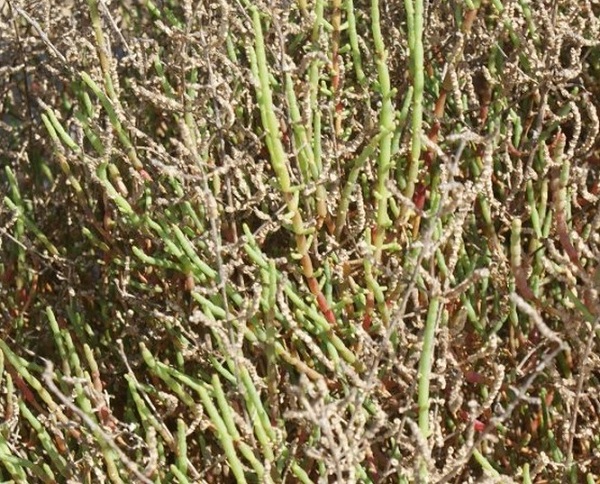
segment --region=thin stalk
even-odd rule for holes
[[[382,97],[382,103],[379,115],[379,126],[384,134],[379,141],[379,154],[377,164],[377,179],[374,194],[376,201],[376,221],[373,239],[373,260],[365,264],[366,277],[369,282],[369,289],[372,291],[380,287],[377,282],[377,268],[381,264],[383,248],[386,236],[386,229],[392,224],[388,212],[388,203],[390,195],[388,188],[389,175],[391,168],[392,143],[394,127],[395,113],[392,101],[392,94],[390,78],[387,63],[387,52],[384,45],[380,22],[379,0],[372,0],[371,5],[371,28],[374,41],[375,53],[375,61],[377,68],[379,89]],[[385,303],[385,297],[381,293],[377,298],[371,292],[368,296],[369,301],[377,300],[383,323],[387,326],[390,318]],[[369,246],[371,243],[369,229],[365,233]],[[367,309],[367,318],[369,313],[371,309]]]
[[[321,142],[321,112],[319,104],[319,93],[320,67],[322,62],[317,58],[311,62],[309,73],[309,115],[307,118],[312,120],[312,125],[308,125],[308,138],[312,145],[312,162],[316,168],[318,176],[314,179],[317,183],[322,171],[322,164],[321,155],[322,151]],[[313,29],[311,37],[314,52],[319,50],[319,40],[321,36],[323,19],[324,4],[324,0],[316,0],[314,10],[314,18]],[[317,227],[319,228],[327,217],[327,192],[324,185],[319,183],[316,190],[317,212]]]
[[[345,8],[348,27],[348,36],[351,49],[353,64],[357,79],[360,85],[367,83],[366,77],[362,68],[362,61],[359,47],[355,13],[355,8],[352,0],[346,0],[345,4]]]
[[[103,80],[108,99],[119,111],[121,108],[120,99],[115,89],[112,77],[111,60],[110,48],[105,39],[99,14],[97,0],[87,0],[91,22],[93,27],[96,40],[96,46],[103,76]],[[130,141],[128,135],[122,127],[116,115],[111,117],[111,121],[120,138],[121,141],[126,149],[127,156],[132,165],[137,171],[141,171],[144,167],[137,156],[136,149]],[[87,73],[82,73],[82,77],[88,85],[90,79]]]
[[[289,161],[282,144],[279,123],[275,113],[270,85],[270,78],[259,11],[256,7],[251,7],[255,38],[255,48],[250,51],[250,59],[253,73],[258,82],[256,87],[263,128],[266,132],[266,142],[270,157],[271,163],[286,203],[292,228],[295,235],[296,245],[304,276],[311,292],[316,299],[321,310],[331,324],[336,324],[335,316],[327,304],[315,276],[312,261],[309,254],[309,242],[306,236],[310,231],[305,226],[299,207],[299,192],[292,188],[290,175],[288,169]]]
[[[435,344],[435,334],[437,327],[440,314],[440,306],[441,300],[440,296],[436,295],[431,299],[428,310],[419,365],[418,398],[418,423],[422,439],[426,441],[429,436],[430,384]],[[420,482],[428,482],[428,472],[426,460],[422,458],[419,467],[419,476]]]
[[[412,199],[415,191],[415,184],[417,179],[422,142],[423,106],[424,80],[424,58],[423,35],[424,11],[423,0],[404,0],[408,18],[407,20],[411,68],[413,83],[412,121],[411,126],[412,130],[411,149],[407,173],[406,187],[404,194],[407,198]]]
[[[376,265],[381,262],[382,248],[385,239],[386,229],[391,223],[388,213],[388,199],[390,195],[387,187],[391,165],[391,147],[394,125],[395,114],[392,102],[390,77],[387,62],[387,52],[384,45],[380,23],[379,0],[373,0],[371,4],[371,25],[375,48],[378,77],[382,98],[382,105],[379,117],[379,124],[383,130],[387,131],[386,135],[381,138],[379,145],[379,154],[377,170],[377,185],[375,189],[375,194],[377,201],[377,210],[376,229],[374,239],[374,261]]]
[[[340,44],[341,12],[342,4],[341,0],[332,0],[332,14],[331,18],[332,34],[332,58],[331,62],[332,78],[332,89],[335,109],[334,118],[334,131],[336,139],[341,136],[342,128],[342,105],[340,99],[340,94],[339,90],[341,81],[340,76],[340,59],[339,52]]]
[[[357,180],[363,167],[379,146],[384,136],[388,134],[384,129],[373,138],[354,161],[341,195],[339,204],[337,210],[337,215],[335,227],[335,236],[339,237],[346,223],[347,213],[351,200],[350,198],[356,187]]]

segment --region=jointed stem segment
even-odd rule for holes
[[[328,307],[326,300],[314,275],[313,264],[309,252],[309,246],[306,234],[306,227],[300,211],[298,194],[292,191],[291,181],[289,171],[289,161],[282,143],[279,122],[275,114],[270,83],[264,40],[260,18],[260,13],[256,7],[251,7],[255,38],[255,49],[250,53],[253,71],[256,78],[256,88],[263,127],[266,132],[266,142],[270,156],[270,160],[286,204],[290,218],[303,273],[311,292],[316,299],[321,309],[325,309],[324,315],[331,324],[335,324],[335,315]]]

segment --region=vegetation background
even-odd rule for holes
[[[5,0],[0,3],[0,391],[0,480],[9,482],[596,482],[600,477],[600,234],[599,194],[600,4],[597,0],[303,0],[289,1],[235,0]]]

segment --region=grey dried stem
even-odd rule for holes
[[[593,482],[599,479],[598,370],[600,175],[600,8],[597,2],[560,0],[432,2],[422,0],[261,2],[88,0],[84,2],[0,0],[0,343],[0,410],[10,431],[0,433],[0,480],[55,482],[81,476],[81,481],[256,482],[437,482],[504,481]]]

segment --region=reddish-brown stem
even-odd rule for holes
[[[334,312],[333,312],[320,288],[319,284],[316,278],[311,276],[312,277],[306,277],[309,288],[311,292],[316,299],[317,305],[329,324],[333,325],[337,324]],[[307,263],[311,264],[311,272],[312,270],[312,263],[308,255],[303,257],[303,266],[305,262],[304,259],[307,257],[308,261]]]

